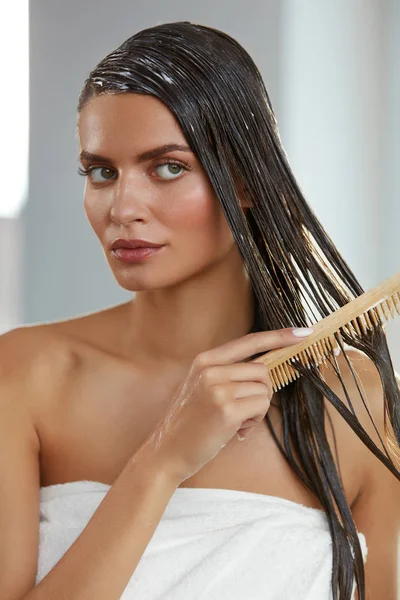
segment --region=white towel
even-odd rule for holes
[[[124,591],[120,600],[331,600],[332,547],[327,518],[324,512],[281,498],[236,490],[208,488],[177,488],[170,501],[142,557]],[[41,488],[39,557],[36,584],[49,572],[80,534],[111,487],[95,481],[76,481]],[[358,533],[365,560],[368,552],[364,534]]]

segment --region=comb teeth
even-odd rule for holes
[[[276,391],[298,378],[300,374],[291,363],[296,360],[308,368],[312,366],[317,366],[327,361],[327,357],[332,354],[334,349],[339,347],[333,335],[318,341],[313,345],[298,353],[293,355],[289,360],[277,365],[270,370],[270,375],[273,385],[274,391]]]
[[[317,367],[322,363],[326,363],[328,359],[334,357],[333,350],[344,343],[341,333],[356,340],[361,338],[370,331],[381,328],[385,323],[400,314],[400,273],[367,293],[361,295],[312,326],[314,331],[307,339],[292,346],[271,351],[257,358],[252,362],[264,362],[268,367],[273,388],[275,392],[299,378],[300,374],[293,364],[296,360],[307,368]],[[385,286],[388,291],[384,294]],[[296,352],[292,348],[297,348]]]
[[[392,295],[392,300],[396,310],[397,310],[398,314],[400,314],[400,294],[398,293],[396,293]]]
[[[382,302],[381,305],[380,305],[385,317],[386,322],[388,319],[389,321],[389,312],[388,310],[385,302]]]

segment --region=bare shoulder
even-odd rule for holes
[[[56,332],[52,328],[45,325],[19,326],[0,336],[0,387],[8,389],[7,398],[15,397],[27,407],[33,408],[37,398],[44,398],[51,395],[54,390],[74,367],[79,359],[68,339]]]
[[[347,450],[347,459],[351,458],[357,468],[360,488],[358,496],[352,507],[352,512],[357,529],[366,537],[368,552],[365,570],[366,580],[366,599],[381,598],[397,600],[398,578],[398,543],[400,531],[400,481],[361,441],[357,442],[357,452],[352,454],[353,440],[358,437],[346,424],[342,417],[336,416],[335,425],[343,431],[347,426],[344,445]],[[354,409],[363,427],[377,447],[385,454],[389,453],[397,469],[400,468],[396,455],[399,449],[396,442],[394,453],[387,435],[387,427],[389,420],[385,413],[384,393],[380,376],[375,364],[368,357],[358,350],[346,350],[347,358],[354,372],[358,385],[364,394],[365,407],[345,357],[340,358],[340,369]],[[381,439],[385,445],[387,452],[383,449]],[[397,373],[395,378],[400,382]]]
[[[20,374],[34,371],[39,375],[38,367],[42,365],[44,369],[51,364],[51,369],[57,365],[61,368],[70,365],[76,355],[76,349],[80,344],[94,347],[107,344],[108,333],[117,330],[123,319],[127,304],[121,304],[115,306],[79,316],[62,320],[18,327],[0,335],[0,376],[11,370]]]
[[[106,353],[112,354],[115,347],[119,345],[121,333],[126,330],[127,316],[131,311],[131,301],[124,303],[109,307],[93,312],[43,325],[42,328],[51,332],[54,336],[58,336],[65,341],[69,341],[87,348],[97,349]]]
[[[64,383],[71,381],[75,372],[85,361],[90,352],[98,350],[111,356],[113,347],[117,346],[115,339],[123,328],[127,304],[122,304],[80,316],[58,321],[20,326],[0,335],[0,385],[17,390],[19,397],[31,402],[32,407],[38,398],[42,407],[46,397],[55,399]]]
[[[347,347],[337,358],[337,364],[345,388],[331,366],[327,365],[321,368],[321,373],[327,384],[350,411],[354,411],[362,427],[378,448],[384,452],[380,437],[388,448],[388,443],[386,439],[383,391],[379,373],[374,363],[361,351]],[[372,468],[381,466],[389,474],[387,469],[358,436],[343,417],[326,398],[325,404],[329,422],[326,428],[332,451],[337,448],[340,469],[345,469],[354,486],[356,492],[352,498],[358,498],[364,489]]]
[[[363,391],[365,405],[359,392],[352,394],[351,399],[356,414],[367,433],[375,444],[384,454],[388,453],[396,468],[400,470],[399,455],[399,447],[394,437],[393,429],[389,420],[389,415],[385,413],[385,398],[381,378],[378,370],[373,361],[360,351],[352,349],[345,352],[353,369],[358,386]],[[400,492],[400,485],[394,475],[390,474],[389,469],[364,445],[361,465],[364,479],[363,488],[367,488],[375,476],[386,476],[396,484]],[[349,376],[350,369],[348,365],[343,368],[346,375],[345,381],[351,390],[356,388],[355,378]],[[400,388],[400,376],[395,372],[395,377]]]
[[[345,348],[345,357],[342,352],[337,359],[339,370],[350,400],[352,407],[365,430],[376,444],[380,442],[374,425],[371,420],[371,416],[378,428],[384,426],[384,406],[382,385],[379,373],[373,361],[362,352],[353,348]],[[327,383],[345,404],[351,410],[340,380],[331,367],[325,367],[322,372]],[[332,406],[331,415],[335,418],[335,422],[345,421]],[[364,399],[360,393],[361,389]]]
[[[21,326],[0,335],[0,375],[27,374],[40,373],[36,370],[41,366],[45,367],[51,357],[51,366],[54,366],[56,362],[64,361],[71,358],[71,354],[67,340],[49,325],[31,325],[27,326]]]

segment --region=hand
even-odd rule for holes
[[[298,343],[300,338],[294,335],[292,328],[277,330],[265,331],[248,334],[198,355],[191,364],[187,377],[168,407],[166,413],[144,445],[150,453],[161,454],[171,467],[174,475],[182,482],[197,472],[207,463],[212,460],[235,434],[241,435],[265,418],[273,395],[273,390],[267,366],[260,362],[239,362],[256,354]]]

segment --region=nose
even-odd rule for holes
[[[138,177],[128,176],[120,176],[115,187],[110,209],[110,220],[121,225],[129,223],[133,221],[145,221],[149,219],[148,200],[148,191],[144,185],[138,181]]]

